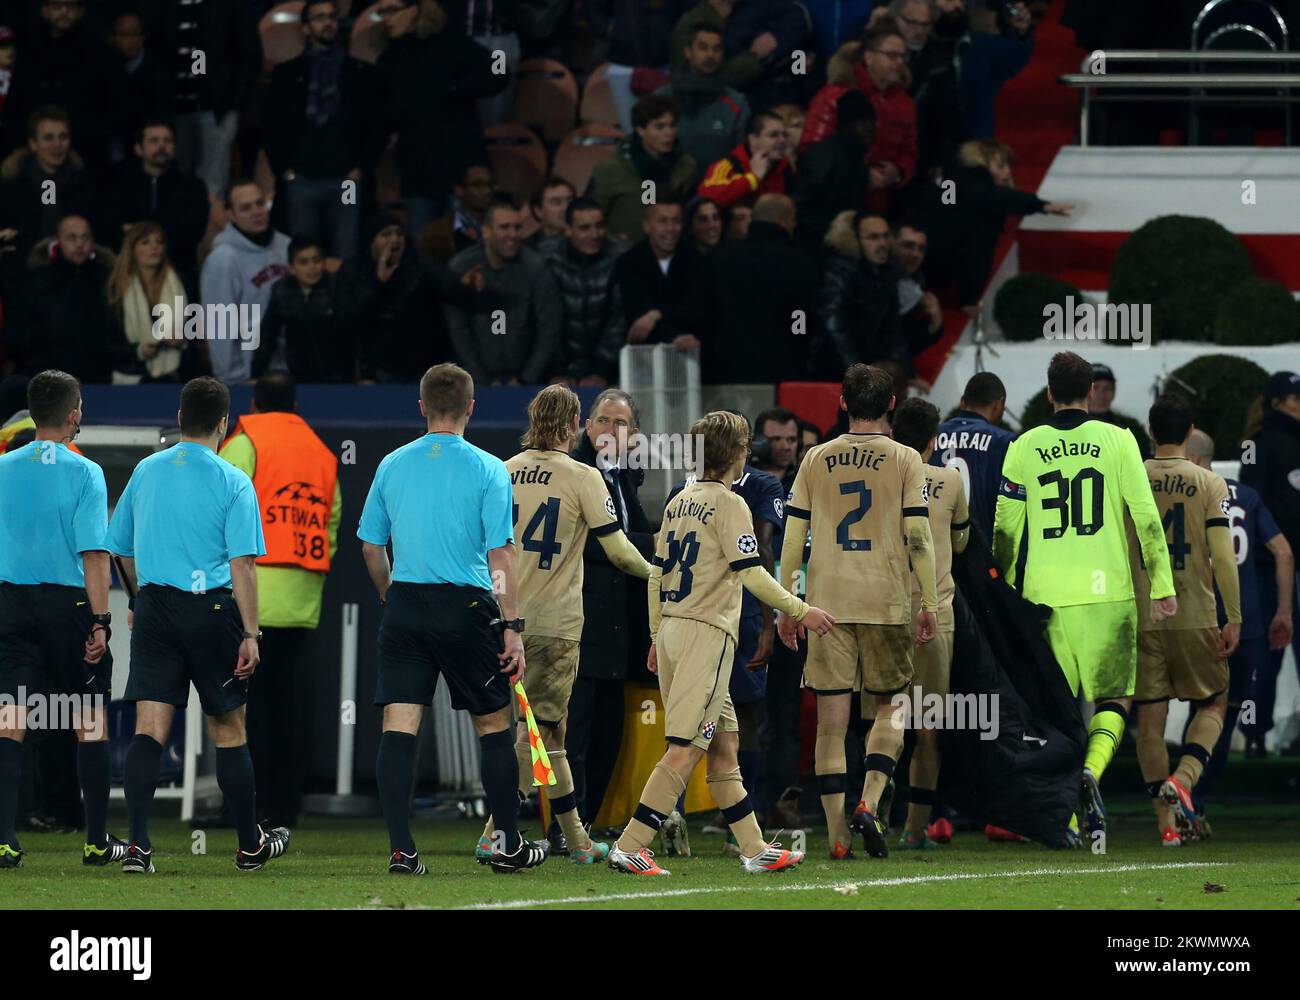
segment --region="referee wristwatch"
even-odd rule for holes
[[[264,634],[260,628],[255,632],[242,631],[242,639],[255,639],[260,640]]]
[[[521,618],[506,620],[498,620],[502,628],[514,631],[518,634],[523,634],[525,629],[525,620]]]

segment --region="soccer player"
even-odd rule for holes
[[[1179,602],[1176,614],[1160,622],[1140,623],[1138,634],[1138,673],[1134,700],[1137,716],[1136,743],[1141,770],[1156,811],[1158,829],[1165,846],[1175,847],[1199,834],[1192,793],[1222,733],[1229,695],[1229,658],[1238,650],[1241,622],[1241,604],[1236,559],[1229,529],[1231,501],[1227,484],[1221,476],[1187,459],[1184,446],[1194,424],[1190,403],[1175,393],[1159,397],[1149,410],[1148,424],[1156,452],[1144,465],[1169,540],[1168,549]],[[1195,705],[1176,769],[1172,773],[1164,735],[1170,698],[1184,699]],[[1146,566],[1134,555],[1132,572],[1139,589],[1147,583]],[[1228,621],[1219,629],[1215,604],[1215,584],[1222,598]]]
[[[884,823],[878,818],[880,798],[889,783],[903,746],[903,728],[895,723],[892,696],[910,686],[913,676],[913,646],[931,642],[936,632],[938,603],[934,549],[928,515],[926,479],[920,456],[912,448],[891,439],[888,415],[895,405],[892,376],[881,368],[858,363],[845,372],[839,405],[848,415],[849,431],[811,450],[800,467],[789,504],[781,558],[782,585],[792,588],[808,533],[813,534],[807,586],[807,599],[827,608],[837,621],[833,629],[810,638],[803,682],[818,696],[815,768],[827,821],[831,860],[851,859],[851,837],[844,810],[847,779],[845,744],[852,692],[862,691],[864,717],[874,719],[865,742],[866,775],[852,823],[870,857],[887,857]],[[921,588],[921,609],[913,622],[909,556]],[[777,627],[788,645],[798,630],[793,621],[782,618]]]
[[[1272,515],[1254,489],[1228,477],[1229,509],[1229,528],[1237,563],[1242,617],[1241,634],[1237,650],[1229,658],[1228,698],[1222,733],[1192,794],[1202,836],[1209,837],[1209,827],[1204,804],[1226,764],[1232,735],[1256,670],[1264,666],[1269,648],[1285,649],[1292,636],[1291,596],[1296,566],[1291,548]],[[1201,429],[1193,429],[1184,446],[1187,459],[1204,469],[1210,470],[1214,452],[1214,440]],[[1266,627],[1258,576],[1260,570],[1274,574],[1278,591],[1286,600],[1279,602],[1275,614]],[[1216,600],[1220,627],[1228,621],[1221,596]],[[1274,559],[1271,567],[1265,568],[1257,555],[1266,548]]]
[[[77,761],[86,819],[82,864],[100,866],[121,861],[128,845],[107,832],[109,769],[107,702],[110,694],[112,659],[107,647],[111,618],[108,612],[109,558],[105,541],[108,523],[106,482],[101,467],[69,449],[82,421],[81,390],[77,379],[63,371],[45,370],[34,376],[27,386],[28,409],[35,424],[35,440],[0,456],[0,693],[8,696],[8,705],[0,705],[0,868],[19,868],[23,857],[15,830],[28,692],[74,698],[78,742]]]
[[[358,530],[367,569],[384,606],[380,632],[375,704],[383,707],[383,727],[375,771],[390,840],[389,873],[403,875],[426,875],[409,826],[409,803],[414,774],[416,740],[425,707],[431,704],[440,677],[446,678],[453,708],[469,712],[480,742],[482,783],[495,825],[497,848],[488,861],[496,872],[508,873],[542,865],[549,852],[549,843],[524,841],[517,829],[519,770],[511,727],[512,685],[524,675],[526,661],[522,637],[526,622],[518,614],[511,485],[505,463],[465,441],[464,430],[474,409],[473,380],[465,370],[451,363],[430,367],[420,382],[420,407],[428,433],[388,454],[379,464],[365,503]],[[386,546],[394,545],[391,566]]]
[[[1137,617],[1124,517],[1130,515],[1149,575],[1150,621],[1159,622],[1178,610],[1163,529],[1135,438],[1129,430],[1089,417],[1087,405],[1094,368],[1072,351],[1055,354],[1048,367],[1048,397],[1055,409],[1050,421],[1021,435],[1008,449],[996,511],[993,548],[995,562],[1008,582],[1015,582],[1015,563],[1022,536],[1027,537],[1027,556],[1020,588],[1026,599],[1053,608],[1047,627],[1047,639],[1072,691],[1095,703],[1081,778],[1080,813],[1071,823],[1072,839],[1078,838],[1073,824],[1081,818],[1093,838],[1105,832],[1105,812],[1098,784],[1122,737],[1136,682]]]
[[[999,425],[1005,410],[1006,390],[1002,380],[992,372],[980,372],[971,377],[964,389],[957,412],[939,425],[934,453],[929,460],[932,465],[954,468],[960,473],[972,520],[978,527],[986,544],[991,544],[995,509],[1005,455],[1014,435]]]
[[[254,771],[246,739],[245,712],[248,682],[259,662],[258,599],[254,560],[266,552],[255,490],[248,476],[215,453],[227,433],[230,393],[219,379],[200,376],[182,388],[178,418],[181,441],[139,462],[116,506],[109,529],[108,548],[119,555],[127,588],[134,591],[130,671],[124,700],[136,702],[136,730],[126,756],[124,781],[131,842],[121,866],[125,873],[155,872],[148,820],[159,777],[160,759],[177,709],[187,705],[191,682],[197,690],[215,750],[217,779],[238,834],[237,869],[255,871],[286,852],[292,834],[281,826],[265,832],[256,820]]]
[[[952,557],[964,551],[969,537],[970,515],[961,475],[955,467],[940,468],[924,465],[939,607],[935,639],[918,647],[915,654],[915,683],[923,697],[934,694],[942,697],[948,695],[954,636]],[[931,809],[935,804],[940,762],[937,730],[920,725],[921,705],[913,705],[913,718],[916,722],[916,739],[909,770],[910,797],[906,828],[899,842],[900,849],[925,850],[938,846],[926,833]],[[912,397],[896,407],[893,429],[894,441],[918,451],[924,464],[929,462],[934,453],[940,413],[931,403]],[[918,616],[923,606],[920,582],[914,573],[912,579],[912,614]]]
[[[743,500],[729,486],[739,475],[752,443],[749,427],[743,416],[717,410],[696,421],[689,432],[703,443],[703,477],[685,488],[665,510],[648,587],[652,643],[646,667],[658,675],[664,703],[668,749],[645,784],[638,807],[609,856],[609,867],[624,873],[655,876],[670,874],[656,864],[648,846],[681,796],[696,765],[707,754],[708,782],[715,800],[740,845],[742,870],[752,873],[789,869],[801,862],[805,854],[766,843],[742,781],[737,758],[737,724],[728,689],[738,631],[742,586],[767,605],[780,609],[816,632],[824,632],[834,621],[824,611],[808,605],[780,587],[760,564],[751,516]]]
[[[580,820],[565,745],[568,707],[579,664],[580,642],[584,624],[582,600],[583,553],[589,530],[614,565],[640,580],[648,579],[651,567],[624,534],[600,472],[569,457],[579,434],[580,399],[567,385],[548,385],[529,404],[529,427],[521,442],[525,450],[506,462],[513,490],[513,517],[519,578],[519,612],[528,624],[523,644],[528,667],[526,691],[557,781],[545,789],[554,815],[563,832],[571,863],[592,864],[608,858],[608,844],[593,842]],[[533,770],[526,722],[517,723],[515,750],[519,767],[519,790],[526,794],[532,787]],[[493,848],[491,833],[486,831],[476,853],[482,862],[490,859]]]
[[[738,761],[746,790],[753,793],[759,754],[759,743],[766,692],[767,664],[773,652],[775,625],[772,610],[758,601],[750,592],[744,590],[735,660],[732,667],[729,690],[739,729]],[[771,574],[775,568],[774,537],[784,526],[784,504],[787,491],[776,477],[749,464],[748,459],[730,489],[744,500],[753,520],[760,564]],[[662,831],[665,854],[689,854],[685,821],[675,809]],[[739,849],[733,834],[724,830],[727,835],[724,853],[737,856]],[[670,492],[666,506],[696,477],[692,474]],[[749,422],[739,411],[729,410],[735,415]]]

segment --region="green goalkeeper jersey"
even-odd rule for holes
[[[1011,583],[1022,534],[1027,534],[1027,556],[1021,590],[1027,600],[1054,607],[1134,600],[1125,517],[1126,507],[1150,574],[1151,600],[1175,595],[1164,531],[1137,443],[1129,430],[1092,418],[1080,408],[1058,411],[1048,423],[1025,432],[1010,445],[1004,460],[994,528],[994,559]]]

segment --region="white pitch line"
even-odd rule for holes
[[[713,886],[641,892],[629,892],[544,899],[521,899],[471,904],[457,909],[474,910],[517,909],[552,905],[581,904],[680,897],[728,892],[791,892],[821,890],[833,890],[844,887],[868,888],[983,879],[1009,879],[1065,875],[1116,874],[1125,872],[1216,867],[1233,864],[1229,862],[1172,862],[1152,864],[1129,864],[1090,868],[1049,868],[980,873],[956,873],[875,879],[863,881],[843,881],[785,884],[775,883],[756,886]]]

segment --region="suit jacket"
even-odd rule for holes
[[[646,587],[644,582],[628,576],[610,562],[596,538],[589,535],[584,552],[583,609],[585,618],[578,675],[588,679],[609,680],[642,679],[649,676],[644,666],[649,647],[649,632]],[[621,521],[626,520],[628,539],[648,561],[653,555],[654,533],[635,493],[645,476],[641,470],[620,469],[615,473],[620,488],[614,491],[608,477],[603,477]],[[598,468],[596,449],[584,432],[572,456],[577,461]]]

